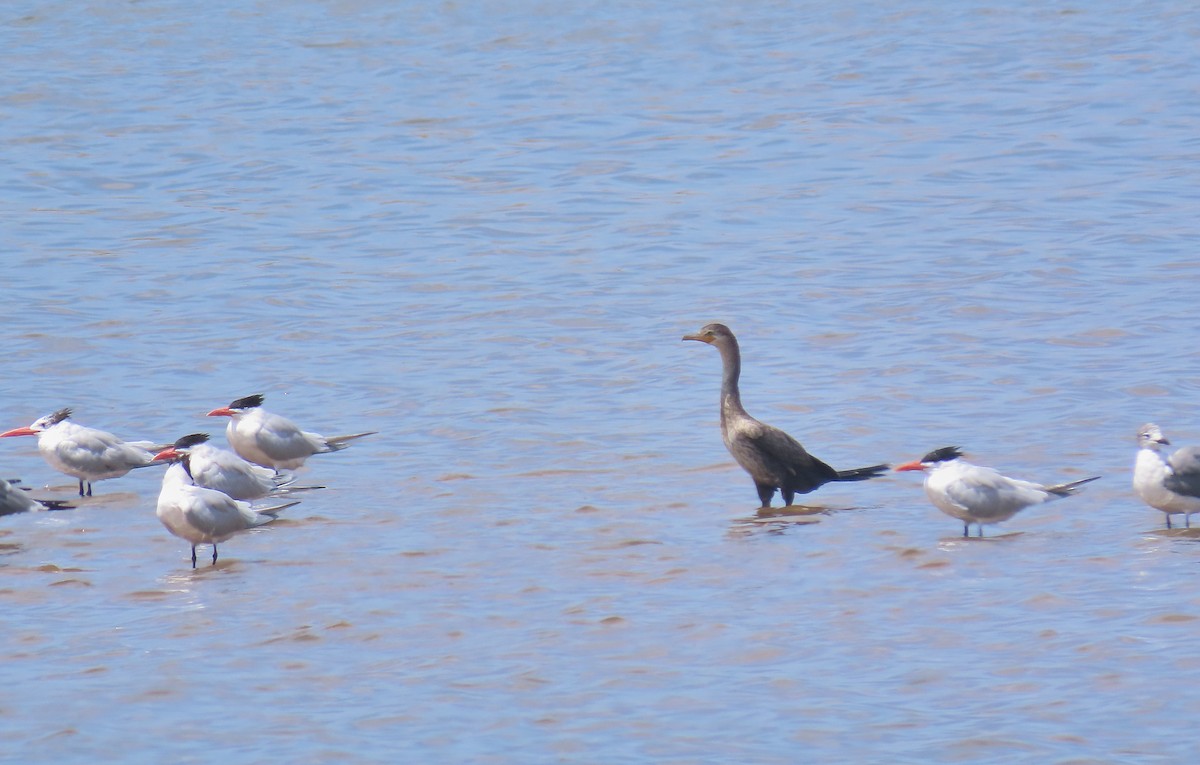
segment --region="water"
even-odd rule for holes
[[[325,485],[274,525],[223,544],[221,565],[190,570],[186,547],[153,518],[158,476],[148,470],[97,485],[97,496],[74,511],[0,518],[0,597],[5,633],[0,749],[8,762],[92,762],[102,750],[150,761],[298,762],[1181,762],[1195,756],[1187,725],[1199,710],[1195,536],[1162,534],[1163,515],[1141,505],[1128,486],[1136,427],[1156,420],[1176,443],[1199,443],[1196,325],[1200,13],[1179,4],[787,3],[292,3],[9,3],[2,20],[8,89],[0,104],[5,282],[4,428],[70,404],[80,423],[158,441],[219,425],[202,414],[248,393],[266,392],[268,407],[321,432],[381,431],[346,452],[312,459],[302,478]],[[743,341],[745,405],[838,467],[906,461],[950,443],[1011,474],[1047,482],[1103,474],[1078,497],[1027,512],[972,542],[926,501],[913,475],[825,488],[804,499],[826,511],[789,519],[756,519],[754,487],[723,450],[716,427],[719,362],[713,350],[678,338],[709,321],[727,322]],[[31,439],[4,440],[1,472],[66,499],[72,484],[40,461]]]

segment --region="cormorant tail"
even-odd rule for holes
[[[839,471],[837,471],[836,476],[833,480],[840,481],[859,481],[871,479],[883,475],[889,471],[890,466],[886,464],[881,464],[868,467]]]

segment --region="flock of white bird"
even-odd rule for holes
[[[155,514],[171,533],[191,543],[191,565],[196,566],[196,545],[211,543],[213,564],[218,560],[217,545],[239,532],[268,523],[296,500],[255,507],[251,500],[280,499],[297,490],[292,472],[313,455],[341,450],[351,441],[373,433],[329,437],[304,431],[285,418],[262,409],[263,396],[257,393],[208,412],[208,416],[229,417],[226,435],[233,452],[213,446],[205,433],[185,435],[170,446],[124,441],[110,433],[72,423],[70,409],[61,409],[26,426],[0,433],[0,438],[29,435],[38,437],[38,451],[53,468],[79,480],[79,496],[92,496],[92,482],[120,477],[135,469],[167,463]],[[753,478],[765,509],[777,489],[789,505],[795,493],[807,493],[830,481],[859,481],[881,476],[887,465],[838,472],[811,455],[791,436],[748,415],[741,405],[738,383],[741,360],[736,339],[726,326],[712,323],[684,340],[699,340],[718,347],[724,361],[721,407],[722,434],[731,454]],[[958,447],[944,447],[894,469],[925,472],[924,490],[939,510],[963,522],[963,536],[969,536],[972,522],[983,536],[983,525],[1004,522],[1028,507],[1074,494],[1080,486],[1099,476],[1049,486],[1007,477],[993,469],[968,463]],[[1171,515],[1184,515],[1184,526],[1190,528],[1190,514],[1200,512],[1200,447],[1186,447],[1171,453],[1160,427],[1148,423],[1137,432],[1138,452],[1133,475],[1133,487],[1144,502],[1166,514],[1166,527],[1171,528]],[[65,502],[34,499],[14,483],[0,479],[0,515],[69,507]]]
[[[229,417],[225,433],[233,452],[208,444],[209,437],[201,432],[185,436],[168,446],[159,446],[147,441],[127,442],[110,433],[71,422],[71,409],[62,409],[38,419],[30,425],[0,433],[0,438],[29,435],[38,437],[38,451],[52,468],[79,480],[79,497],[92,496],[92,483],[126,475],[130,470],[167,464],[156,508],[157,517],[171,533],[191,543],[191,565],[196,566],[196,545],[212,544],[212,563],[217,563],[217,545],[239,532],[268,523],[297,501],[276,502],[265,506],[251,505],[252,500],[277,500],[296,490],[293,472],[311,456],[341,450],[353,440],[373,433],[329,437],[302,430],[288,419],[262,409],[263,395],[257,394],[235,400],[227,406],[212,410],[207,416]],[[70,507],[64,502],[34,499],[11,482],[0,480],[0,514]]]

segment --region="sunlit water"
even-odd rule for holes
[[[0,760],[79,763],[133,751],[153,762],[1186,762],[1196,754],[1191,725],[1200,708],[1196,535],[1163,533],[1163,515],[1141,505],[1129,487],[1135,429],[1156,420],[1177,444],[1200,443],[1197,349],[1200,14],[1183,4],[775,3],[296,3],[8,3],[3,14],[7,87],[0,102],[6,355],[1,426],[11,429],[67,404],[81,423],[160,442],[223,425],[203,413],[260,390],[269,408],[325,434],[379,430],[349,450],[312,459],[302,480],[323,485],[277,523],[223,544],[220,565],[191,570],[187,548],[153,517],[160,473],[149,469],[104,483],[77,510],[0,518],[0,609],[4,631]],[[825,512],[757,519],[754,487],[723,450],[717,428],[718,354],[679,337],[712,320],[730,324],[743,342],[745,405],[838,467],[906,461],[951,443],[1007,473],[1045,482],[1104,475],[1077,497],[1026,512],[976,541],[928,504],[913,474],[825,488],[804,498]],[[57,499],[72,497],[72,480],[50,471],[29,438],[0,441],[0,472]]]

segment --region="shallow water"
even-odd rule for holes
[[[219,565],[191,570],[186,547],[154,519],[157,471],[106,481],[77,510],[0,518],[0,589],[8,680],[0,694],[0,750],[14,761],[94,762],[96,752],[140,750],[155,761],[198,762],[698,762],[892,761],[1185,762],[1195,752],[1186,727],[1200,707],[1196,534],[1164,532],[1162,514],[1142,506],[1129,487],[1136,427],[1156,420],[1176,444],[1199,443],[1196,319],[1198,13],[1174,4],[839,4],[397,4],[295,0],[284,4],[80,3],[6,6],[8,93],[0,102],[6,293],[5,429],[69,404],[80,423],[159,442],[222,425],[202,415],[240,396],[264,391],[268,407],[322,433],[380,431],[346,451],[312,459],[302,480],[323,485],[277,523],[222,544]],[[814,513],[760,519],[753,485],[724,452],[717,429],[718,356],[712,349],[678,339],[710,320],[728,323],[743,341],[745,405],[838,467],[907,461],[950,443],[1009,474],[1046,482],[1104,475],[1075,498],[1028,511],[976,541],[928,504],[914,475],[829,487],[804,498]],[[69,499],[74,483],[47,468],[30,438],[0,441],[0,474]]]

